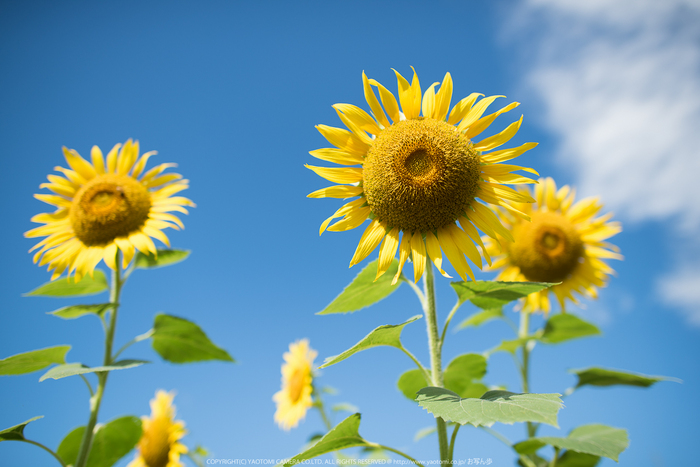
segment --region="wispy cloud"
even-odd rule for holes
[[[700,223],[700,197],[698,187],[700,168],[700,30],[700,2],[685,0],[619,0],[612,2],[605,0],[572,1],[558,0],[529,0],[518,14],[521,34],[535,34],[536,52],[528,78],[529,83],[545,104],[545,124],[561,138],[556,159],[575,176],[579,192],[585,195],[602,195],[607,206],[615,211],[623,220],[634,222],[664,220],[677,228],[674,234],[696,239]],[[668,303],[687,309],[692,322],[700,326],[700,269],[693,270],[681,262],[678,272],[660,280],[658,290]],[[678,279],[699,292],[690,295],[677,292]],[[535,22],[538,26],[537,31],[527,30]]]

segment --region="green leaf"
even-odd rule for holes
[[[161,357],[167,361],[175,363],[186,363],[213,360],[235,362],[227,351],[215,345],[198,325],[188,320],[165,314],[158,314],[155,319],[152,346]]]
[[[99,425],[94,435],[92,444],[86,467],[110,467],[126,455],[136,446],[142,435],[142,429],[141,420],[134,416],[125,416],[113,420],[104,425]],[[71,431],[61,442],[56,452],[66,464],[70,465],[76,462],[85,427],[81,426]]]
[[[421,318],[421,315],[416,315],[405,322],[397,325],[384,325],[376,328],[355,345],[339,355],[326,358],[323,364],[318,368],[321,369],[333,365],[347,358],[356,353],[372,347],[381,346],[392,346],[401,349],[403,348],[400,339],[401,334],[404,326]]]
[[[681,382],[681,380],[671,377],[646,375],[619,370],[606,369],[606,368],[593,367],[591,368],[570,370],[570,372],[576,374],[578,378],[577,388],[583,386],[587,385],[603,387],[614,385],[623,385],[643,387],[649,387],[658,382],[663,381],[668,381]]]
[[[4,359],[0,360],[0,375],[15,375],[29,373],[40,370],[54,364],[58,364],[65,363],[65,355],[72,347],[68,345],[62,345],[23,353],[8,357]]]
[[[89,314],[93,314],[102,317],[109,309],[113,305],[110,303],[102,303],[104,304],[84,305],[76,305],[64,307],[47,313],[63,319],[74,319]]]
[[[308,449],[288,460],[283,466],[285,467],[299,464],[303,461],[331,452],[353,447],[370,447],[375,445],[366,441],[360,436],[358,431],[361,417],[359,412],[348,417],[332,429],[312,446]]]
[[[437,432],[437,428],[434,426],[429,426],[418,430],[414,436],[414,442],[416,442],[432,434]]]
[[[89,275],[84,276],[79,282],[74,283],[74,276],[69,276],[65,278],[60,278],[54,281],[48,282],[37,288],[23,295],[26,296],[41,296],[60,297],[81,296],[98,294],[108,289],[108,285],[106,277],[103,271],[99,269],[94,269],[94,278]]]
[[[487,352],[489,354],[501,351],[505,351],[514,354],[521,346],[525,345],[528,341],[537,339],[534,337],[529,337],[527,338],[520,338],[511,340],[507,340],[503,341],[496,347],[492,349]]]
[[[591,424],[578,427],[571,431],[566,438],[556,437],[537,437],[518,443],[513,446],[516,451],[522,454],[532,453],[546,445],[550,445],[560,449],[565,449],[595,456],[607,457],[618,462],[618,456],[630,445],[626,430],[597,424]]]
[[[22,441],[26,439],[23,432],[26,425],[30,423],[44,417],[42,416],[36,416],[22,423],[5,429],[0,432],[0,441]]]
[[[403,394],[407,398],[412,401],[415,401],[416,395],[419,390],[430,385],[426,380],[423,372],[419,369],[413,369],[405,372],[400,376],[397,382],[397,387]]]
[[[475,397],[480,397],[486,390],[483,384],[474,385],[475,381],[482,379],[486,373],[487,363],[486,358],[480,354],[471,353],[461,355],[452,360],[446,368],[443,376],[445,387],[464,398]]]
[[[558,459],[556,463],[557,467],[596,467],[600,461],[601,457],[588,454],[581,453],[574,451],[565,451]]]
[[[402,283],[399,280],[394,286],[391,283],[398,269],[398,260],[394,259],[391,264],[386,273],[375,281],[377,272],[378,260],[369,263],[341,293],[323,310],[316,314],[329,314],[353,312],[373,304],[385,298],[393,292]]]
[[[127,369],[136,367],[151,362],[140,360],[120,360],[122,361],[115,362],[111,365],[107,366],[89,367],[80,363],[74,363],[59,365],[46,372],[39,380],[41,382],[49,378],[55,380],[71,376],[89,373],[104,372]]]
[[[594,325],[572,314],[558,314],[551,317],[547,322],[544,328],[544,332],[540,338],[543,343],[551,344],[555,344],[573,339],[596,335],[600,335],[601,331]]]
[[[469,317],[460,323],[456,330],[460,330],[470,326],[477,327],[489,321],[494,319],[504,317],[503,313],[502,308],[495,308],[491,309],[487,309],[473,314]]]
[[[147,269],[163,267],[178,263],[185,260],[190,255],[190,251],[184,250],[161,249],[157,249],[157,256],[147,255],[140,252],[137,253],[135,259],[135,268]]]
[[[341,411],[353,413],[358,412],[358,408],[355,406],[351,404],[347,403],[340,403],[332,406],[331,410],[334,412],[339,412]]]
[[[440,417],[447,421],[453,421],[462,425],[469,423],[475,426],[490,426],[497,422],[509,424],[527,421],[545,423],[557,427],[557,414],[563,404],[558,394],[520,394],[503,391],[489,391],[479,398],[470,398],[462,399],[458,394],[443,388],[429,387],[419,390],[417,399],[420,405],[436,417]]]
[[[467,282],[452,282],[451,284],[458,295],[461,304],[468,300],[478,307],[485,310],[489,310],[500,308],[513,301],[527,296],[532,293],[538,292],[555,284],[551,283],[537,282],[509,282],[487,281],[471,281]]]

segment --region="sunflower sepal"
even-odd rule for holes
[[[392,284],[392,280],[398,271],[399,261],[394,258],[385,274],[375,280],[379,260],[377,259],[366,266],[353,280],[333,301],[317,314],[322,315],[329,314],[354,312],[378,302],[389,296],[401,285],[402,280]]]
[[[132,415],[117,418],[96,427],[91,450],[86,464],[91,467],[110,467],[125,456],[136,447],[143,433],[142,422],[140,418]],[[67,465],[75,465],[85,429],[85,425],[74,429],[66,435],[60,443],[56,452]]]
[[[215,345],[198,325],[186,319],[166,314],[159,314],[155,316],[153,331],[148,335],[152,340],[152,348],[166,361],[179,364],[215,360],[236,363],[227,351]]]
[[[48,282],[29,292],[22,295],[24,296],[66,297],[95,295],[106,291],[109,287],[105,273],[100,269],[95,269],[93,276],[87,275],[76,282],[74,276],[69,276]]]

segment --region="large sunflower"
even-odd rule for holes
[[[324,178],[338,184],[309,194],[313,198],[353,198],[322,223],[320,230],[343,231],[355,228],[370,219],[349,266],[362,262],[381,242],[377,278],[385,273],[399,249],[399,268],[394,278],[396,282],[407,259],[412,257],[415,282],[423,275],[427,256],[445,276],[450,277],[442,268],[442,251],[462,279],[475,278],[464,256],[482,268],[482,258],[474,243],[479,244],[488,264],[490,260],[476,227],[496,240],[498,233],[511,241],[510,235],[487,204],[502,206],[515,215],[528,218],[509,202],[533,203],[532,197],[501,185],[535,183],[532,179],[511,172],[522,170],[536,174],[532,169],[498,163],[512,159],[535,147],[537,143],[526,143],[518,147],[489,152],[509,141],[518,132],[523,116],[499,133],[477,142],[473,141],[501,114],[519,106],[516,101],[491,114],[482,117],[488,106],[501,96],[491,96],[477,101],[481,94],[474,93],[461,100],[450,110],[452,79],[448,72],[436,93],[436,82],[422,95],[418,78],[415,72],[411,84],[396,71],[399,101],[377,81],[368,79],[363,71],[364,96],[374,116],[353,105],[337,104],[333,106],[348,130],[318,124],[317,129],[335,147],[310,151],[311,155],[322,160],[352,167],[331,168],[306,166]],[[375,95],[372,86],[378,88],[380,100]],[[329,226],[336,217],[342,219]]]
[[[574,293],[585,297],[597,298],[597,288],[605,286],[610,274],[615,272],[602,260],[607,259],[623,259],[617,247],[605,241],[622,230],[620,222],[610,222],[613,213],[595,217],[603,207],[597,198],[586,198],[575,203],[575,191],[566,185],[558,189],[552,178],[541,179],[533,192],[537,204],[519,205],[519,209],[531,216],[532,222],[524,222],[519,218],[504,212],[502,217],[514,238],[514,243],[503,242],[499,245],[490,239],[485,239],[486,249],[494,258],[492,269],[502,269],[496,280],[510,281],[562,282],[550,289],[529,295],[524,302],[523,311],[550,311],[551,307],[549,296],[551,290],[564,312],[566,300],[578,303]],[[529,194],[528,188],[521,188],[523,194]]]
[[[313,378],[313,361],[318,353],[309,347],[309,342],[306,338],[289,345],[289,352],[285,352],[283,357],[286,363],[282,365],[282,387],[280,391],[274,394],[273,399],[277,405],[277,409],[274,415],[274,419],[282,429],[288,430],[297,426],[300,420],[304,418],[308,410],[313,404],[312,396],[313,388],[312,384]]]
[[[178,441],[186,434],[184,422],[175,420],[175,407],[172,403],[175,395],[159,389],[155,398],[150,401],[151,417],[142,416],[142,424],[143,434],[137,446],[138,453],[136,457],[127,467],[185,467],[180,461],[180,455],[188,452],[187,447]]]
[[[48,175],[49,183],[42,184],[39,188],[47,188],[56,194],[36,194],[35,198],[57,207],[55,212],[35,215],[31,221],[46,224],[26,232],[25,237],[46,237],[29,251],[39,249],[34,256],[35,263],[41,258],[39,265],[47,264],[53,280],[67,270],[69,274],[75,271],[75,280],[79,281],[85,274],[92,274],[97,264],[103,259],[110,268],[116,269],[116,254],[119,249],[123,254],[122,267],[127,267],[137,250],[147,254],[157,254],[152,237],[169,246],[169,240],[162,230],[169,227],[177,229],[184,227],[181,221],[170,212],[176,211],[187,214],[186,206],[195,206],[189,199],[174,195],[188,187],[188,181],[175,173],[161,174],[168,168],[176,164],[161,164],[145,172],[146,162],[156,151],[147,152],[139,158],[139,143],[129,139],[124,145],[118,144],[107,154],[106,162],[99,147],[93,146],[91,154],[92,163],[85,160],[74,150],[62,149],[70,169],[55,167],[64,176]]]

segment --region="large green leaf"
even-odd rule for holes
[[[419,390],[430,385],[426,380],[423,371],[419,369],[413,369],[405,372],[400,376],[397,382],[397,387],[403,394],[407,398],[412,401],[415,401],[416,395]]]
[[[542,437],[532,438],[514,445],[514,449],[521,454],[528,454],[533,453],[546,445],[550,445],[560,449],[565,449],[595,456],[607,457],[618,462],[618,456],[630,445],[626,430],[597,424],[591,424],[578,427],[571,431],[566,438],[556,437]]]
[[[600,330],[594,325],[572,314],[558,314],[551,317],[547,322],[544,328],[544,331],[540,338],[543,343],[551,344],[555,344],[573,339],[589,336],[601,334]]]
[[[157,256],[147,255],[140,252],[137,253],[135,259],[135,267],[144,269],[155,268],[172,265],[185,260],[190,255],[190,251],[184,250],[157,249]]]
[[[71,376],[89,373],[104,372],[133,368],[149,362],[142,360],[122,360],[107,366],[89,367],[80,363],[74,363],[59,365],[50,369],[38,380],[41,382],[49,378],[55,380]]]
[[[332,429],[312,446],[308,449],[288,460],[283,466],[286,467],[299,464],[306,460],[331,452],[353,447],[377,447],[374,443],[368,442],[361,437],[358,431],[361,417],[359,412],[348,417]]]
[[[215,345],[198,325],[188,320],[165,314],[158,314],[155,319],[152,345],[162,358],[173,363],[187,363],[211,360],[234,361],[227,351]]]
[[[36,416],[22,423],[8,428],[0,431],[0,441],[21,441],[26,439],[23,432],[26,425],[38,419],[43,418],[43,416]]]
[[[463,329],[467,327],[476,327],[489,321],[495,319],[503,317],[503,313],[502,308],[495,308],[491,309],[486,309],[473,314],[464,320],[458,325],[457,330]]]
[[[58,364],[65,363],[65,355],[72,347],[68,345],[62,345],[23,353],[8,357],[4,359],[0,360],[0,375],[15,375],[29,373],[40,370],[54,364]]]
[[[532,340],[536,340],[536,337],[529,337],[525,338],[519,338],[511,340],[507,340],[503,341],[496,347],[487,351],[487,354],[491,354],[496,352],[505,351],[514,354],[518,349]]]
[[[462,399],[458,394],[443,388],[429,387],[419,390],[417,398],[419,404],[436,417],[440,417],[447,421],[453,421],[462,425],[469,423],[475,426],[490,426],[497,422],[509,424],[527,421],[545,423],[557,427],[557,413],[563,405],[559,394],[520,394],[503,391],[488,391],[479,398],[470,398]]]
[[[329,314],[353,312],[373,304],[385,298],[393,292],[402,283],[399,280],[394,286],[391,283],[398,269],[398,262],[395,258],[386,273],[375,281],[377,272],[378,260],[369,263],[341,293],[323,310],[316,314]]]
[[[326,358],[323,364],[318,368],[324,368],[337,363],[347,358],[356,353],[372,347],[381,346],[390,346],[402,349],[403,347],[400,340],[400,337],[404,326],[421,318],[421,315],[416,315],[405,322],[397,325],[385,325],[377,327],[360,341],[352,347],[344,352],[338,355]]]
[[[479,397],[485,393],[487,389],[483,384],[476,382],[483,378],[486,373],[487,363],[486,358],[480,354],[471,353],[460,355],[451,361],[445,370],[443,376],[445,388],[454,392],[463,398],[470,398]]]
[[[671,381],[680,382],[680,380],[671,377],[646,375],[619,370],[615,370],[597,367],[569,370],[578,376],[578,382],[576,387],[588,385],[601,387],[615,385],[623,385],[643,387],[649,387],[658,382],[663,381]]]
[[[110,303],[102,303],[104,304],[82,305],[76,305],[64,307],[47,313],[63,319],[74,319],[89,314],[93,314],[102,317],[109,309],[113,305]]]
[[[66,278],[60,278],[54,281],[48,282],[37,288],[23,295],[26,296],[39,296],[62,297],[92,295],[100,293],[108,289],[107,279],[103,271],[99,269],[94,269],[94,278],[89,275],[84,276],[78,283],[74,282],[74,276],[69,276]]]
[[[566,450],[558,459],[556,465],[558,467],[596,467],[601,459],[601,457],[588,454]]]
[[[87,467],[110,467],[131,451],[141,438],[142,430],[141,420],[134,416],[125,416],[113,420],[104,425],[99,425],[95,433],[90,453],[87,460]],[[65,463],[70,465],[76,462],[85,427],[81,426],[71,431],[61,442],[56,453],[62,458]]]
[[[471,281],[467,282],[452,282],[451,284],[458,295],[461,304],[468,300],[478,307],[485,310],[490,310],[500,308],[513,301],[527,296],[532,293],[538,292],[555,284],[539,282],[509,282],[487,281]]]

